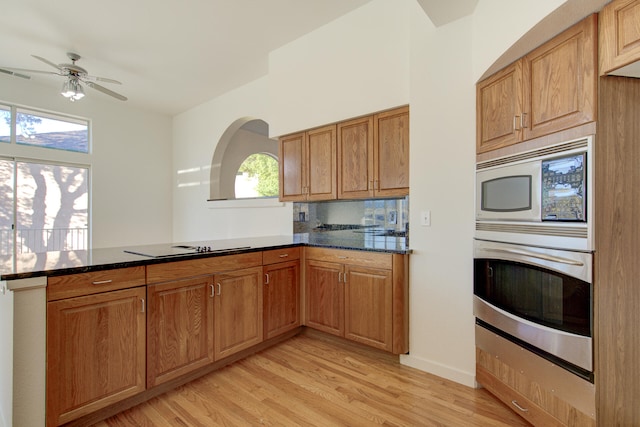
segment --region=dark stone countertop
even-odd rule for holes
[[[340,230],[314,233],[302,233],[289,236],[274,236],[217,240],[183,243],[178,245],[211,247],[215,252],[200,253],[194,252],[179,254],[172,254],[171,247],[177,244],[162,244],[107,248],[62,252],[30,253],[13,256],[0,256],[0,280],[7,281],[35,277],[73,274],[117,268],[163,263],[205,257],[211,257],[282,248],[293,246],[308,246],[407,254],[411,253],[405,237],[381,236],[360,231],[348,230]],[[144,256],[139,254],[166,254],[170,255],[158,257]],[[140,253],[134,254],[125,251]]]

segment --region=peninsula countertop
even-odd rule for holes
[[[0,256],[0,281],[9,281],[35,277],[82,273],[110,269],[170,262],[201,257],[210,257],[283,248],[293,246],[308,246],[406,254],[410,253],[407,237],[381,236],[371,233],[365,233],[348,230],[335,231],[259,237],[213,240],[195,242],[146,245],[57,252],[30,253],[13,256]],[[176,246],[212,248],[207,252],[185,251],[185,253],[154,256],[140,254],[159,254]]]

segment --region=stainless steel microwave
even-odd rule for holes
[[[592,206],[593,135],[578,139],[476,163],[476,238],[521,244],[580,250],[593,250]]]
[[[560,145],[478,164],[476,168],[476,220],[541,222],[542,221],[562,221],[587,222],[587,193],[589,189],[587,178],[588,145]]]

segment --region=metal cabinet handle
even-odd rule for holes
[[[347,281],[347,273],[345,273],[347,272],[343,273],[343,281],[346,285]]]
[[[523,412],[527,412],[530,410],[526,408],[525,408],[518,404],[519,403],[515,400],[511,400],[513,401],[511,403],[518,409]]]
[[[519,128],[517,122],[518,124],[518,121],[519,117],[521,122],[521,116],[517,115],[514,115],[513,120],[513,129],[514,131],[518,131],[522,128]]]
[[[270,278],[268,273],[265,273],[265,285],[268,285],[270,281]]]
[[[212,284],[209,285],[211,289],[210,297],[215,297],[215,292],[214,285]]]
[[[221,284],[219,283],[217,283],[217,295],[220,296],[221,294]]]
[[[348,259],[348,257],[346,256],[337,256],[338,259]]]
[[[94,285],[98,285],[112,283],[113,280],[109,279],[110,280],[93,281],[92,284]]]
[[[289,254],[280,254],[279,257],[281,258],[285,258],[289,256]]]
[[[344,273],[340,272],[339,273],[338,281],[339,283],[342,282],[342,274]]]
[[[145,313],[145,301],[142,297],[141,300],[141,313]]]
[[[520,117],[520,126],[522,129],[527,128],[526,124],[525,123],[525,116],[528,114],[523,112],[521,116]]]

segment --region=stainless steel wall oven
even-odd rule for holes
[[[593,312],[592,253],[533,247],[497,242],[476,240],[474,250],[474,311],[478,325],[524,347],[583,378],[593,382]]]

